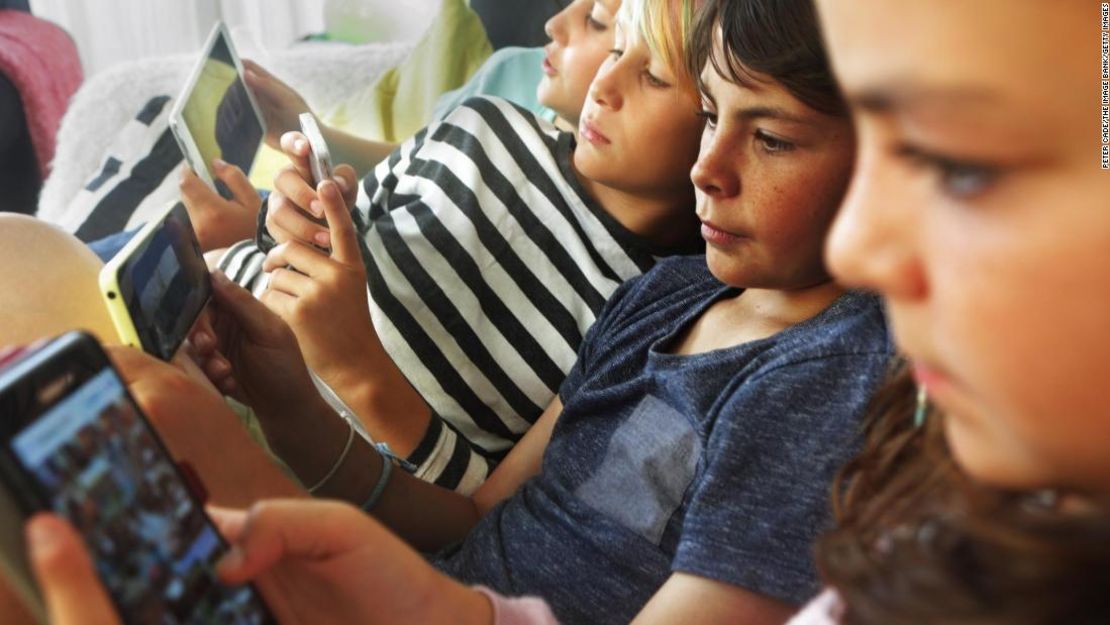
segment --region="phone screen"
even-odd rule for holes
[[[246,88],[234,62],[230,47],[221,29],[215,38],[214,43],[182,110],[182,116],[207,168],[218,187],[222,187],[222,183],[211,171],[212,160],[219,158],[249,173],[263,137],[263,129],[249,99]],[[221,195],[232,197],[226,188],[219,188]]]
[[[147,241],[130,255],[130,260],[120,268],[118,279],[120,294],[129,312],[144,350],[168,361],[183,341],[211,295],[210,276],[184,204],[178,203],[169,213],[162,224]]]
[[[213,567],[226,549],[216,531],[186,487],[182,477],[127,394],[117,374],[108,366],[91,376],[9,440],[11,452],[44,504],[73,523],[85,538],[98,571],[125,622],[170,624],[209,623],[262,624],[271,620],[252,586],[230,587],[218,583]]]

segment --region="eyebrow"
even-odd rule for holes
[[[742,108],[734,112],[732,117],[745,121],[749,121],[761,119],[770,119],[810,126],[814,125],[814,121],[793,113],[783,108],[775,106],[753,106]],[[708,84],[703,81],[700,96],[714,106],[717,104]]]
[[[929,86],[921,87],[910,85],[895,84],[888,86],[871,86],[848,93],[845,98],[852,105],[866,111],[877,113],[886,113],[896,110],[927,106],[979,104],[989,104],[997,100],[997,94],[987,89],[960,86],[944,87]]]

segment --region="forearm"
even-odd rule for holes
[[[304,426],[292,431],[286,429],[268,438],[273,448],[299,477],[307,488],[314,486],[331,473],[327,480],[316,489],[315,496],[340,499],[361,507],[375,489],[384,468],[382,456],[372,445],[356,434],[345,456],[343,450],[350,435],[347,423],[332,413],[306,420]],[[414,547],[422,551],[434,551],[463,539],[481,517],[472,499],[421,481],[398,467],[394,467],[383,492],[372,510],[373,515]]]
[[[370,172],[379,162],[383,160],[396,148],[397,144],[381,141],[368,140],[331,127],[326,127],[321,130],[332,153],[333,162],[340,163],[347,163],[354,167],[360,178]]]

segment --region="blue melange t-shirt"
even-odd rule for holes
[[[560,390],[565,410],[556,425],[539,474],[485,517],[462,545],[441,556],[438,566],[465,582],[486,585],[503,593],[540,595],[564,623],[628,623],[673,572],[685,572],[733,584],[779,599],[798,604],[819,590],[811,558],[812,541],[828,522],[828,489],[834,473],[856,449],[860,421],[871,395],[886,373],[893,352],[878,299],[861,293],[847,293],[816,317],[760,341],[689,356],[669,354],[676,339],[712,302],[739,292],[714,280],[702,256],[669,259],[618,289],[584,341],[576,364]]]

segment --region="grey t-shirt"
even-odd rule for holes
[[[672,572],[685,572],[718,580],[798,604],[818,590],[811,555],[811,542],[828,521],[828,489],[832,476],[856,448],[860,417],[886,370],[893,351],[878,299],[861,293],[847,293],[816,317],[770,337],[742,345],[689,356],[668,353],[676,338],[715,300],[739,292],[717,282],[708,271],[703,256],[669,259],[619,289],[585,339],[577,362],[560,391],[564,406],[544,459],[542,473],[488,514],[462,545],[440,556],[438,566],[466,582],[483,584],[505,594],[533,594],[545,598],[563,623],[628,623]]]

